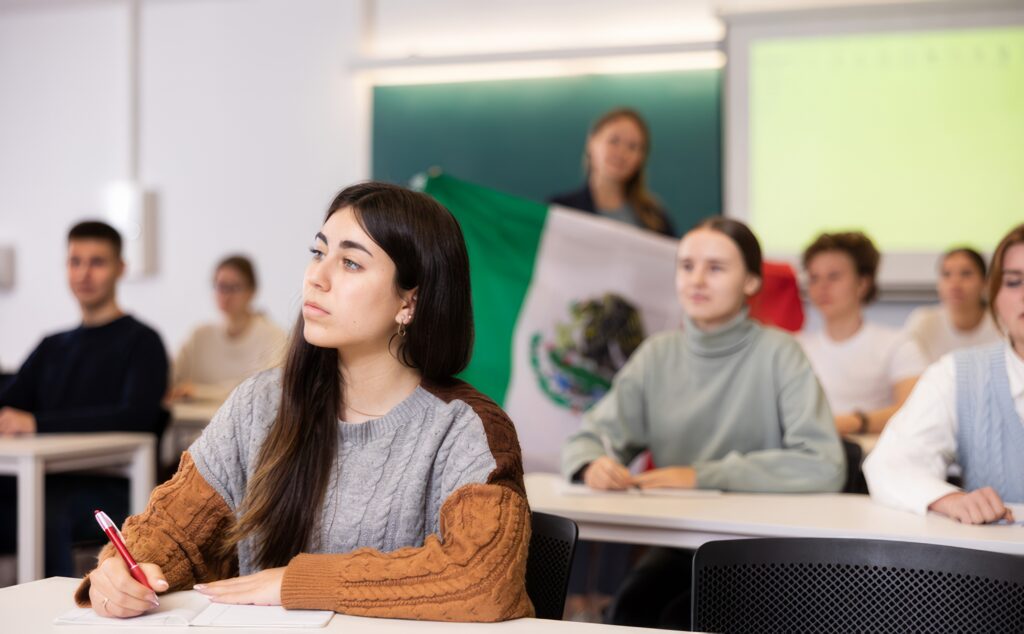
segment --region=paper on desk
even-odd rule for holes
[[[691,489],[669,488],[646,489],[632,488],[622,491],[595,490],[583,484],[560,482],[559,493],[563,495],[596,497],[633,495],[643,497],[699,498],[717,497],[721,495],[723,491],[708,489]]]
[[[109,627],[209,626],[214,627],[271,627],[288,628],[324,627],[334,614],[330,611],[286,610],[279,606],[232,605],[211,603],[206,597],[195,591],[169,593],[160,597],[161,607],[136,617],[124,619],[101,617],[90,608],[76,608],[56,618],[54,624],[87,625],[99,625]]]
[[[212,603],[191,622],[192,626],[247,627],[303,628],[324,627],[331,619],[334,613],[330,611],[314,610],[287,610],[280,606],[229,605]]]
[[[1004,520],[998,523],[1016,526],[1024,526],[1024,504],[1014,504],[1008,503],[1004,505],[1012,511],[1015,521],[1011,523]]]

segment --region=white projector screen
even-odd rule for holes
[[[726,213],[750,222],[769,256],[792,261],[819,232],[855,229],[866,231],[885,254],[880,278],[883,289],[898,290],[933,287],[937,255],[951,246],[968,245],[987,253],[1013,224],[1024,222],[1024,7],[1002,4],[920,5],[729,17],[726,107]]]

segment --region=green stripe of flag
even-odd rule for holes
[[[470,264],[472,296],[476,336],[472,359],[468,367],[460,376],[500,404],[504,404],[512,366],[512,345],[515,326],[532,278],[536,256],[548,211],[547,205],[508,195],[460,180],[444,174],[428,177],[423,190],[449,209],[459,222],[466,241]]]

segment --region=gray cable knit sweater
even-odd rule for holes
[[[320,523],[307,553],[342,553],[366,546],[386,553],[406,546],[421,546],[427,534],[438,533],[441,506],[454,491],[468,484],[485,483],[498,465],[488,441],[484,419],[463,399],[446,400],[422,386],[381,418],[357,424],[338,421],[339,452],[326,494]],[[237,512],[255,468],[257,456],[278,411],[281,391],[281,371],[277,369],[260,373],[238,387],[189,450],[201,475],[226,501],[233,512]],[[256,572],[251,540],[245,540],[239,547],[240,574]],[[481,406],[486,398],[472,390],[468,399]]]

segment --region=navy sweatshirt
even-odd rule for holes
[[[104,325],[93,327],[82,326],[46,337],[27,359],[16,376],[0,392],[0,407],[8,406],[30,412],[36,417],[38,433],[122,431],[159,433],[163,414],[161,402],[168,386],[168,359],[159,335],[152,329],[130,316],[123,316]]]

